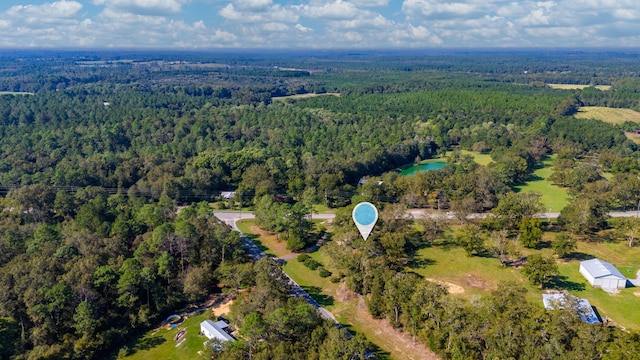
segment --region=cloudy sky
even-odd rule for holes
[[[162,48],[411,48],[538,47],[640,47],[640,0],[566,0],[544,1],[518,0],[0,0],[0,48],[44,47],[123,48],[133,47]]]

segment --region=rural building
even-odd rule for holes
[[[235,196],[235,191],[224,191],[219,195],[224,199],[229,200],[234,198]]]
[[[542,294],[544,306],[548,310],[561,310],[566,308],[568,302],[573,301],[576,310],[577,310],[582,321],[591,324],[599,323],[600,321],[598,316],[593,308],[587,299],[577,298],[569,294],[558,293],[554,294]]]
[[[206,337],[210,340],[215,338],[221,342],[232,341],[236,341],[231,335],[227,333],[226,329],[228,328],[228,324],[222,320],[215,322],[210,320],[206,320],[200,323],[200,332]]]
[[[625,288],[627,280],[626,277],[611,264],[607,262],[597,259],[592,259],[581,262],[579,271],[593,287],[600,287],[604,289],[612,289]]]

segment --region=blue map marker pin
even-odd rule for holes
[[[378,211],[376,207],[372,204],[368,202],[362,202],[357,204],[353,210],[352,215],[354,221],[360,233],[365,241],[369,237],[378,219]]]

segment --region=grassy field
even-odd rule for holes
[[[321,96],[333,96],[340,97],[340,93],[322,93],[318,94],[314,93],[309,93],[305,94],[300,94],[287,96],[277,97],[273,97],[271,100],[276,101],[297,100],[311,98]]]
[[[635,111],[635,110],[618,108],[598,107],[581,107],[575,117],[579,119],[594,119],[617,125],[624,123],[626,121],[630,121],[640,123],[640,112]]]
[[[638,134],[626,132],[625,134],[627,138],[631,140],[637,144],[640,144],[640,134]]]
[[[492,162],[493,162],[493,160],[489,154],[482,154],[466,150],[462,150],[461,153],[464,155],[471,155],[474,159],[474,160],[477,164],[485,166]]]
[[[34,95],[34,93],[32,92],[22,92],[4,91],[0,91],[0,95]]]
[[[579,241],[575,257],[569,260],[557,260],[560,272],[559,284],[575,296],[588,299],[603,317],[608,316],[616,323],[627,329],[640,330],[640,313],[636,310],[640,300],[640,290],[633,288],[622,289],[619,294],[610,294],[598,288],[592,288],[579,272],[579,264],[581,260],[596,257],[612,263],[629,278],[634,278],[636,273],[640,268],[640,248],[628,248],[624,242],[607,243]],[[466,298],[472,298],[484,295],[495,289],[500,281],[514,281],[522,284],[528,289],[528,298],[532,301],[538,301],[542,307],[541,296],[542,290],[529,284],[522,275],[520,270],[509,267],[502,267],[497,259],[486,257],[468,257],[460,247],[436,246],[419,250],[416,263],[409,269],[427,278],[437,281],[447,286],[451,292]],[[523,256],[536,252],[546,256],[552,256],[552,249],[532,250],[521,248]],[[546,232],[543,240],[552,240],[555,234]]]
[[[546,179],[553,173],[552,166],[555,154],[544,159],[539,166],[529,178],[526,183],[515,187],[515,190],[519,192],[537,192],[542,194],[541,200],[545,207],[545,211],[559,212],[567,205],[569,196],[567,189],[554,185]]]
[[[587,87],[591,87],[592,85],[567,84],[547,84],[550,88],[557,89],[570,90],[579,89],[583,89]],[[611,85],[596,85],[595,88],[601,90],[605,91],[611,89]]]
[[[607,316],[622,327],[629,329],[640,330],[640,314],[637,310],[640,303],[640,289],[633,287],[622,289],[619,294],[610,294],[599,288],[592,288],[579,272],[579,259],[559,263],[560,275],[567,277],[568,282],[585,285],[570,291],[573,295],[587,299],[598,311],[603,318]],[[630,248],[623,242],[611,243],[579,242],[577,253],[597,257],[611,263],[628,278],[635,278],[635,274],[640,270],[640,247]]]
[[[153,359],[178,360],[205,358],[198,355],[198,352],[203,350],[203,343],[207,338],[199,334],[201,322],[207,319],[212,319],[210,312],[204,312],[202,314],[188,318],[182,324],[175,328],[167,329],[163,327],[152,330],[136,341],[134,345],[130,346],[131,352],[132,353],[124,359],[138,360]],[[182,327],[186,329],[185,340],[180,346],[175,346],[179,343],[172,339]]]

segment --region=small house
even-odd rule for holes
[[[228,326],[226,322],[222,320],[215,322],[210,320],[206,320],[200,323],[200,332],[206,337],[210,340],[217,339],[221,342],[232,341],[236,340],[227,332]]]
[[[614,289],[625,288],[627,280],[626,277],[611,264],[599,259],[592,259],[581,262],[579,271],[593,287],[600,287],[604,289]]]

